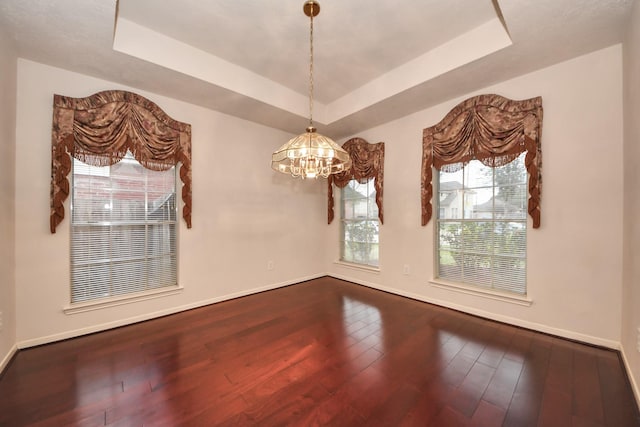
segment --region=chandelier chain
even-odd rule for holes
[[[310,121],[310,127],[314,126],[313,125],[313,94],[314,90],[313,83],[314,54],[313,45],[313,20],[314,12],[313,8],[314,6],[312,3],[311,7],[310,20],[310,46],[309,77],[310,75],[309,84],[309,99]]]

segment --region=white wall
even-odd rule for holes
[[[384,141],[386,145],[384,195],[385,221],[380,233],[380,273],[360,271],[330,262],[338,259],[338,220],[330,226],[329,258],[330,272],[334,276],[503,321],[606,346],[619,347],[621,321],[622,241],[622,48],[617,45],[499,84],[358,134],[372,143]],[[527,240],[527,279],[528,295],[534,302],[528,307],[433,287],[428,281],[434,277],[434,221],[424,227],[420,227],[420,178],[422,129],[438,122],[461,100],[480,93],[495,93],[514,99],[542,96],[544,112],[542,140],[543,160],[543,181],[541,205],[541,228],[532,230],[530,219]],[[401,274],[405,264],[410,265],[410,275]]]
[[[635,1],[623,49],[624,84],[624,232],[622,332],[621,340],[625,362],[636,394],[636,398],[640,403],[640,225],[637,220],[640,216],[640,169],[637,164],[640,157],[640,3]]]
[[[15,136],[17,64],[17,58],[9,37],[2,33],[0,28],[0,314],[0,321],[2,325],[0,332],[0,372],[4,367],[13,353],[16,341],[15,298],[14,204],[15,164]]]
[[[16,265],[17,341],[23,347],[88,332],[243,294],[255,290],[291,283],[324,274],[324,261],[313,257],[306,242],[322,240],[324,215],[323,182],[296,180],[270,170],[271,152],[288,140],[292,135],[182,102],[25,60],[18,59],[18,70],[16,172]],[[172,117],[192,125],[193,181],[193,228],[188,231],[182,220],[179,232],[179,283],[185,287],[182,294],[68,316],[61,311],[69,302],[69,218],[65,218],[54,235],[49,232],[50,149],[53,93],[81,98],[106,89],[129,89],[154,101]],[[267,263],[274,261],[274,269],[267,272]]]

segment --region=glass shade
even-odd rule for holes
[[[289,174],[294,177],[309,178],[327,177],[331,174],[338,173],[347,170],[351,167],[351,160],[348,153],[332,140],[316,132],[315,128],[309,127],[306,132],[293,138],[273,153],[272,158],[272,169],[280,172]]]

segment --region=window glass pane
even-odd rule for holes
[[[84,265],[95,262],[105,262],[109,260],[110,256],[110,227],[95,225],[81,225],[74,227],[74,238],[75,244],[71,245],[71,262],[72,266],[76,266]]]
[[[111,201],[107,201],[104,205],[105,210],[110,210],[111,218],[112,221],[144,221],[146,213],[145,210],[145,192],[123,191],[113,192],[113,196]]]
[[[152,171],[144,168],[128,153],[124,159],[112,166],[96,167],[74,160],[72,176],[71,273],[71,302],[77,302],[143,291],[159,287],[177,285],[177,250],[176,239],[177,213],[175,187],[176,173],[174,168],[164,171]]]
[[[368,218],[377,220],[377,219],[379,215],[379,210],[375,200],[376,194],[375,195],[375,190],[373,186],[373,184],[372,183],[370,187],[373,192],[368,198]]]
[[[81,176],[73,176],[73,198],[72,221],[81,222],[94,222],[109,221],[111,212],[111,200],[110,196],[111,190],[108,186],[108,178],[101,177]]]
[[[156,224],[147,226],[147,254],[164,255],[171,254],[176,252],[176,237],[171,224]]]
[[[512,222],[496,221],[494,224],[494,243],[496,255],[514,256],[517,257],[524,258],[526,254],[526,223],[520,222]]]
[[[466,252],[462,255],[463,281],[467,283],[485,287],[491,287],[492,273],[491,256],[487,255],[480,255]]]
[[[176,200],[175,193],[168,194],[164,193],[162,197],[154,199],[149,198],[147,208],[147,216],[150,221],[176,221]]]
[[[464,194],[462,190],[462,184],[457,182],[447,182],[441,184],[439,192],[440,208],[441,218],[454,219],[460,219],[464,208]]]
[[[176,277],[177,263],[175,255],[172,254],[150,259],[148,262],[148,270],[149,276],[148,278],[149,288],[159,288],[161,287],[175,285],[176,281]]]
[[[111,240],[111,260],[137,259],[145,258],[145,242],[146,226],[144,225],[138,225],[112,226],[110,238]]]
[[[471,161],[463,168],[464,182],[465,189],[474,189],[491,188],[493,179],[493,168],[488,167],[478,161]]]
[[[379,244],[377,243],[371,243],[369,246],[369,250],[367,254],[367,258],[366,263],[368,265],[375,266],[379,266]]]
[[[376,266],[378,265],[378,244],[374,244],[362,242],[347,241],[349,242],[344,242],[343,251],[343,261],[351,262],[360,264]]]
[[[525,282],[526,274],[526,264],[522,259],[511,257],[501,257],[499,256],[494,258],[494,264],[493,281],[495,289],[511,292],[522,293],[522,286],[521,284]]]
[[[526,234],[527,196],[527,174],[524,164],[524,153],[514,161],[499,168],[490,168],[475,160],[470,162],[456,173],[437,172],[438,184],[437,253],[438,277],[449,280],[496,290],[526,294]]]
[[[146,270],[145,266],[146,262],[143,260],[126,260],[128,261],[114,262],[112,265],[112,295],[119,295],[138,292],[145,290],[146,278]]]
[[[453,189],[460,189],[462,185],[463,181],[463,171],[462,169],[455,172],[445,173],[440,173],[439,178],[440,190],[447,191]],[[459,183],[457,184],[446,184],[448,183]]]
[[[462,281],[462,265],[461,261],[462,253],[455,251],[441,250],[438,253],[438,273],[439,277],[458,282]]]
[[[378,246],[379,240],[379,231],[378,208],[375,202],[375,188],[373,179],[363,183],[353,180],[341,190],[341,237],[340,260],[349,262],[373,266],[378,266],[379,262]]]
[[[466,219],[479,218],[475,214],[475,210],[477,206],[486,200],[491,199],[492,192],[490,188],[486,188],[482,189],[478,189],[472,190],[466,189],[462,192],[464,200],[463,205],[463,214],[462,218]]]
[[[368,206],[367,199],[366,198],[362,199],[346,199],[344,202],[344,219],[353,219],[362,218],[366,219],[368,214]]]
[[[445,223],[439,223],[438,227],[439,229],[439,244],[441,249],[445,249],[462,250],[462,223],[458,222],[447,222]]]
[[[72,302],[81,302],[99,298],[104,298],[110,296],[111,287],[110,286],[111,281],[110,268],[109,264],[103,263],[98,263],[94,264],[80,265],[72,268],[71,275],[72,283],[77,285],[71,287],[71,296]]]
[[[497,188],[498,191],[495,198],[492,199],[493,205],[493,210],[497,218],[504,219],[526,219],[527,209],[527,188],[525,184],[518,184],[514,185],[510,184]]]
[[[497,167],[495,169],[496,179],[496,186],[500,187],[501,186],[511,184],[527,184],[527,171],[524,163],[526,154],[521,154],[517,159],[503,166]]]
[[[367,194],[367,184],[362,184],[355,180],[352,180],[344,187],[343,192],[343,199],[355,199],[366,198]]]
[[[378,221],[350,221],[344,223],[344,240],[364,243],[369,242],[378,242]]]
[[[379,225],[378,221],[365,221],[360,223],[363,230],[366,242],[373,243],[378,243],[379,235]]]
[[[494,228],[492,222],[470,221],[463,224],[461,240],[462,240],[462,248],[465,253],[477,255],[478,254],[488,255],[492,253],[493,247],[493,238]]]

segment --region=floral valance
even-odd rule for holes
[[[343,144],[342,148],[350,154],[352,162],[352,166],[349,170],[337,174],[333,174],[328,177],[328,224],[331,223],[334,217],[334,205],[333,190],[332,183],[341,188],[346,187],[349,182],[354,179],[362,183],[366,183],[370,179],[374,179],[374,187],[376,191],[376,203],[378,207],[378,215],[381,223],[383,223],[383,202],[384,160],[384,143],[380,142],[375,144],[370,144],[365,140],[361,138],[352,138]]]
[[[191,126],[171,118],[153,102],[137,94],[125,91],[113,90],[100,92],[85,98],[73,98],[54,94],[52,137],[52,169],[50,225],[51,233],[55,233],[57,225],[64,219],[64,202],[69,194],[69,184],[67,176],[71,170],[71,156],[93,166],[108,166],[117,163],[130,151],[138,162],[146,168],[158,171],[167,170],[181,162],[180,177],[182,181],[183,217],[187,224],[187,228],[191,228],[192,195],[191,186]]]
[[[471,160],[476,159],[490,167],[502,166],[514,160],[522,153],[526,151],[525,164],[529,175],[528,186],[529,190],[528,211],[533,220],[533,228],[540,227],[540,198],[542,178],[542,160],[540,139],[543,115],[542,98],[538,97],[520,101],[511,100],[495,94],[489,94],[478,96],[465,100],[448,113],[441,122],[423,130],[422,174],[421,179],[422,225],[426,225],[432,217],[432,166],[441,171],[452,172],[459,170]]]

